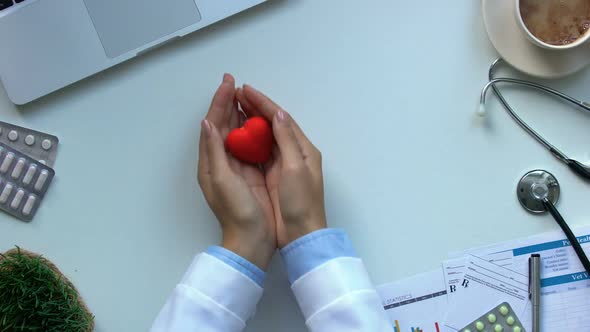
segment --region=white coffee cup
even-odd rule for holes
[[[516,10],[515,8],[516,22],[521,28],[526,37],[534,44],[538,46],[546,49],[555,50],[565,50],[574,48],[579,46],[587,42],[590,38],[590,30],[587,30],[584,35],[580,36],[578,39],[571,43],[562,45],[555,45],[547,43],[537,37],[531,32],[529,30],[525,24],[523,19],[521,15],[520,6],[520,0],[515,0]]]

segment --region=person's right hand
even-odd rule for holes
[[[243,110],[250,116],[262,116],[272,122],[274,136],[277,144],[274,149],[272,159],[265,167],[266,173],[266,184],[273,206],[275,217],[278,247],[282,248],[298,238],[312,232],[326,227],[321,153],[309,140],[298,125],[288,113],[270,99],[250,86],[245,85],[243,89],[238,89],[236,96]]]
[[[223,234],[222,246],[248,260],[262,269],[266,269],[276,249],[277,245],[273,207],[265,183],[265,174],[256,166],[243,163],[231,156],[225,149],[224,140],[230,131],[239,126],[239,115],[235,95],[236,91],[234,78],[230,75],[226,74],[212,101],[210,109],[202,123],[201,137],[199,147],[198,180],[204,195],[210,207],[221,225]]]

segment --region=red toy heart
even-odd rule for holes
[[[252,117],[245,122],[243,127],[232,130],[226,138],[226,146],[232,155],[241,161],[253,164],[261,164],[267,162],[271,155],[273,139],[273,135],[271,126],[267,120],[261,117]]]

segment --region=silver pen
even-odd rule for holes
[[[529,260],[529,296],[531,301],[532,307],[532,332],[540,332],[540,310],[541,288],[541,259],[539,254],[532,254]]]

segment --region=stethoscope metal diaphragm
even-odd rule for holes
[[[517,186],[517,197],[522,206],[528,211],[532,213],[539,214],[549,212],[543,202],[545,198],[555,205],[559,199],[560,193],[560,187],[559,183],[553,174],[543,170],[534,170],[527,173],[522,177]]]

